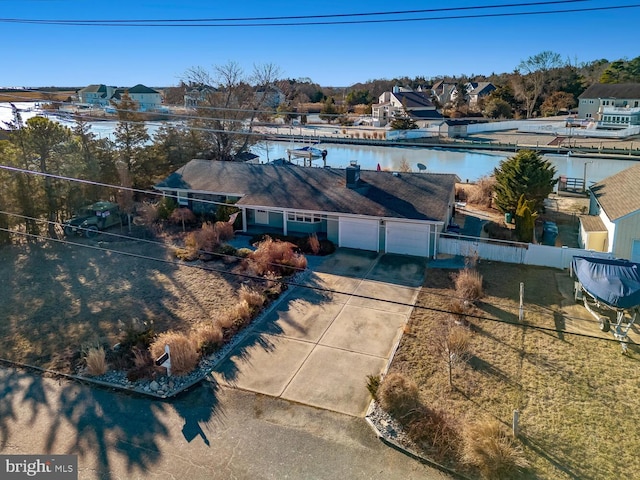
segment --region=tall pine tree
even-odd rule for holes
[[[503,212],[515,214],[517,209],[520,196],[524,195],[526,199],[531,201],[530,207],[533,213],[541,212],[544,201],[552,191],[557,181],[555,167],[538,153],[530,150],[522,150],[512,157],[502,161],[494,171],[496,183],[494,187],[496,207]]]

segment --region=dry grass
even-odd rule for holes
[[[519,475],[522,469],[526,468],[528,464],[524,457],[523,450],[504,430],[496,420],[482,420],[466,425],[463,438],[463,461],[478,468],[482,477],[489,480],[511,479]]]
[[[227,222],[218,221],[214,225],[214,230],[218,238],[219,242],[225,242],[230,240],[234,238],[234,234],[233,225]]]
[[[310,249],[313,254],[314,255],[318,255],[321,249],[321,245],[316,233],[313,233],[309,238],[308,242],[309,246]]]
[[[102,375],[107,372],[107,368],[106,353],[103,347],[89,349],[85,357],[87,373],[92,376],[97,376]]]
[[[474,303],[481,299],[483,294],[482,283],[483,278],[477,270],[473,269],[465,268],[456,275],[455,276],[455,288],[457,296],[467,302]]]
[[[402,373],[390,373],[384,377],[377,391],[377,397],[381,407],[400,421],[406,421],[407,417],[416,411],[420,405],[418,388],[415,382]]]
[[[246,302],[250,307],[255,309],[259,308],[263,306],[265,302],[265,297],[262,293],[243,284],[240,289],[239,293],[239,297],[241,302]]]
[[[638,346],[630,345],[628,354],[623,356],[617,343],[582,338],[563,333],[554,333],[473,318],[469,348],[470,359],[463,368],[454,370],[454,389],[449,388],[447,374],[431,344],[435,334],[442,324],[442,313],[415,308],[410,319],[411,335],[404,335],[389,371],[406,373],[419,384],[420,397],[425,405],[445,408],[462,423],[478,421],[488,416],[510,426],[514,408],[520,411],[520,446],[529,465],[522,478],[568,479],[635,478],[640,470],[640,458],[635,454],[640,448],[640,437],[634,433],[640,420],[640,410],[637,406],[640,390],[637,373],[640,357]],[[478,268],[483,277],[485,296],[473,313],[480,316],[516,322],[518,318],[519,281],[525,283],[525,319],[528,324],[559,330],[576,329],[594,336],[600,335],[597,324],[569,298],[561,295],[557,285],[571,293],[571,281],[567,274],[551,269],[482,261]],[[447,310],[455,289],[449,271],[429,269],[417,305]]]
[[[221,326],[219,323],[209,322],[204,322],[194,327],[193,334],[199,351],[209,351],[209,349],[219,346],[223,339],[223,334]]]
[[[185,375],[193,371],[197,365],[199,360],[199,354],[197,340],[194,335],[169,331],[159,335],[150,347],[151,354],[153,358],[157,358],[163,354],[165,350],[165,345],[169,345],[170,350],[171,370],[172,375]]]

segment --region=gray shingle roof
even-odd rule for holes
[[[279,208],[384,217],[442,221],[446,218],[450,207],[449,203],[458,178],[455,174],[401,173],[396,176],[392,172],[361,170],[361,186],[356,189],[347,188],[345,169],[313,168],[288,165],[251,164],[202,160],[193,160],[157,185],[158,189],[167,190],[177,189],[231,195],[244,195],[237,205]]]
[[[417,108],[434,107],[433,103],[429,97],[425,93],[421,92],[397,92],[392,94],[401,102],[405,105],[407,109]]]
[[[80,92],[85,93],[93,93],[106,92],[106,85],[102,84],[92,84],[80,90]]]
[[[640,210],[640,196],[638,192],[640,189],[640,164],[624,170],[601,181],[590,187],[592,193],[610,220],[614,221],[629,214],[636,212]]]
[[[611,98],[632,99],[640,99],[640,83],[605,84],[597,83],[588,87],[578,98],[583,99]]]

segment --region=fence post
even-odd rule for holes
[[[523,321],[524,311],[523,306],[524,288],[524,284],[522,281],[520,284],[520,292],[519,313],[519,321],[521,322]]]
[[[512,425],[513,435],[514,437],[518,437],[519,433],[519,411],[520,410],[516,409],[513,412],[513,420]]]

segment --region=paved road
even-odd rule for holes
[[[448,477],[421,464],[386,446],[375,437],[363,419],[304,406],[257,394],[219,387],[209,381],[171,402],[160,402],[63,381],[54,380],[11,369],[0,369],[0,450],[2,454],[78,453],[81,479],[287,479],[444,479]]]

